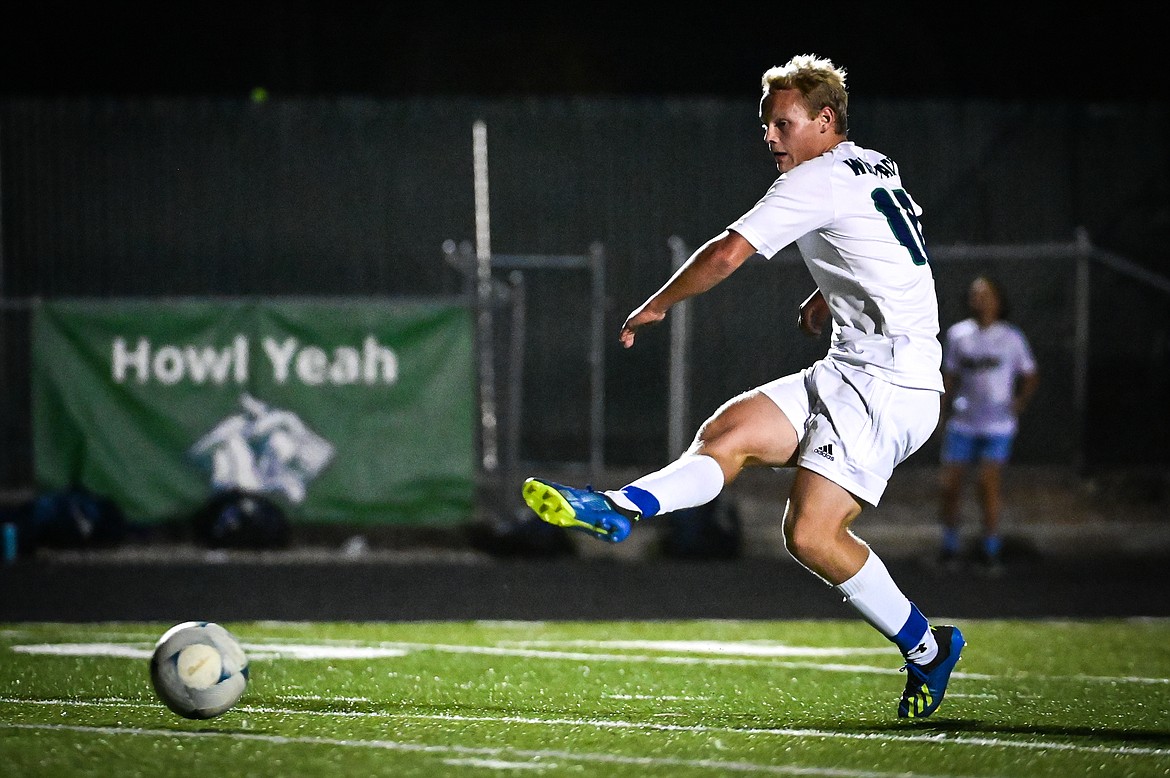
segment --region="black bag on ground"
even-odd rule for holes
[[[665,527],[661,542],[661,552],[665,557],[687,559],[734,559],[740,556],[742,549],[742,533],[738,509],[732,501],[717,498],[706,504],[693,508],[677,510],[662,515]]]
[[[289,543],[290,526],[284,511],[278,504],[263,495],[237,490],[218,492],[193,516],[192,524],[196,540],[212,548],[261,549],[285,548]]]

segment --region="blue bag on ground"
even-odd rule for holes
[[[116,545],[126,537],[127,522],[121,508],[110,499],[93,493],[82,487],[72,487],[42,494],[34,498],[26,515],[27,524],[26,541],[35,547],[64,548],[79,548]]]

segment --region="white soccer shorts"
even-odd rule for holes
[[[855,368],[823,358],[804,370],[760,386],[759,390],[775,402],[792,423],[800,438],[797,464],[826,477],[870,505],[877,506],[894,469],[929,439],[937,426],[941,408],[941,395],[938,391],[896,386]]]

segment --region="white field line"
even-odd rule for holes
[[[689,759],[666,757],[645,757],[589,752],[473,747],[454,745],[427,745],[384,740],[356,740],[299,736],[291,737],[248,733],[88,726],[53,724],[11,724],[0,722],[0,729],[6,728],[39,731],[58,731],[105,736],[131,736],[165,738],[221,738],[240,741],[259,742],[275,745],[314,745],[351,748],[368,748],[435,755],[454,755],[465,758],[474,757],[503,761],[500,757],[507,757],[509,762],[517,759],[550,760],[657,767],[696,768],[726,772],[759,773],[783,775],[822,776],[829,778],[942,778],[926,774],[901,771],[894,773],[836,768],[824,768],[789,765],[769,765],[708,759]]]
[[[526,649],[538,648],[542,649],[570,647],[577,648],[628,649],[664,651],[683,653],[725,654],[741,656],[782,657],[802,656],[807,657],[846,656],[873,654],[890,656],[892,649],[888,647],[877,648],[796,646],[768,641],[661,640],[573,640],[561,641],[543,640],[539,641],[498,641],[496,646]]]
[[[508,647],[504,645],[482,646],[399,642],[380,642],[374,645],[359,645],[352,642],[331,642],[324,644],[303,644],[276,642],[261,643],[244,642],[243,646],[251,659],[366,659],[399,657],[413,652],[432,651],[449,653],[597,662],[623,662],[707,666],[746,666],[889,675],[899,675],[900,669],[894,666],[880,667],[856,664],[803,661],[780,661],[768,658],[717,656],[685,656],[599,653],[590,651],[567,651]],[[11,650],[17,653],[71,656],[119,656],[129,658],[149,659],[151,652],[150,648],[117,643],[44,643],[12,646]],[[1103,676],[1078,674],[1064,676],[1024,673],[1014,673],[1010,678],[1058,682],[1125,683],[1158,685],[1170,684],[1170,677]],[[952,678],[989,681],[998,680],[994,675],[956,671]],[[824,651],[805,647],[775,646],[777,656],[790,655],[793,650]],[[759,645],[748,643],[750,653],[758,655],[762,649]],[[605,640],[591,644],[573,640],[573,645],[606,645]],[[871,648],[843,650],[851,653],[872,652]],[[731,653],[731,643],[724,643],[722,653]],[[679,641],[667,641],[677,651]]]
[[[711,698],[706,696],[655,695],[645,694],[604,694],[603,696],[610,699],[627,700],[670,701],[705,701]]]
[[[306,660],[329,659],[367,659],[404,657],[411,649],[394,646],[363,646],[241,643],[250,659],[272,659],[276,658]],[[11,650],[15,653],[67,656],[96,656],[150,659],[154,648],[120,643],[49,643],[12,646]]]
[[[325,718],[439,721],[555,727],[583,727],[702,734],[764,736],[878,742],[891,742],[1002,748],[1134,756],[1170,756],[1170,749],[1132,746],[1089,746],[1049,741],[959,736],[943,733],[908,735],[884,733],[855,733],[795,728],[725,727],[703,725],[684,725],[597,719],[540,718],[508,716],[474,716],[442,714],[388,713],[382,712],[301,710],[266,706],[238,705],[232,711],[265,715],[321,717]],[[0,698],[0,704],[6,703],[65,707],[159,709],[162,705],[114,698],[93,701],[53,700],[24,700],[16,698]],[[32,724],[10,725],[0,722],[0,726],[37,727]]]
[[[544,650],[488,646],[406,643],[380,643],[375,646],[324,646],[271,643],[245,643],[243,647],[250,659],[288,658],[293,659],[362,659],[403,656],[408,653],[427,651],[449,653],[597,662],[623,662],[707,666],[748,666],[894,675],[899,673],[899,668],[817,662],[781,661],[751,658],[621,654],[609,654],[585,651]],[[115,643],[51,643],[12,646],[11,650],[17,653],[68,656],[112,656],[129,658],[150,659],[151,649]],[[959,678],[990,679],[990,675],[955,673],[951,677]]]
[[[444,765],[453,766],[466,766],[500,770],[521,770],[525,769],[542,771],[552,769],[556,769],[560,766],[554,762],[538,761],[526,762],[506,761],[498,759],[470,758],[448,758],[442,760]]]

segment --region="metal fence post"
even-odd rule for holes
[[[590,468],[592,480],[598,480],[601,476],[604,465],[605,420],[605,315],[606,311],[605,270],[605,256],[602,244],[596,241],[590,248],[590,262],[592,299],[591,314],[592,334],[590,351],[591,385],[590,430]]]
[[[668,402],[668,444],[667,461],[672,460],[682,454],[689,444],[690,376],[690,327],[691,307],[688,300],[675,305],[671,313]],[[670,248],[672,273],[678,270],[690,255],[685,243],[679,236],[671,236],[667,242]]]

